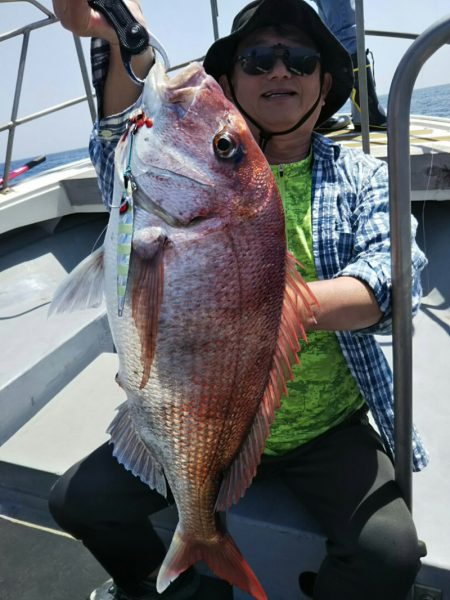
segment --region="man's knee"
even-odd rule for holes
[[[49,494],[48,504],[51,515],[58,525],[75,537],[79,538],[83,537],[83,532],[89,525],[95,517],[91,507],[87,506],[86,490],[78,490],[75,486],[71,486],[64,476],[58,479],[53,486]]]
[[[57,480],[50,492],[49,501],[49,509],[56,522],[64,529],[76,537],[81,538],[85,532],[95,528],[98,523],[110,518],[113,520],[117,516],[111,507],[111,488],[113,488],[118,477],[123,477],[124,470],[112,455],[112,446],[106,442],[81,461],[73,466]]]
[[[145,523],[149,515],[166,507],[174,501],[170,492],[167,500],[128,471],[111,455],[110,445],[103,445],[85,459],[72,467],[61,477],[56,482],[51,490],[49,498],[49,509],[54,519],[62,528],[78,538],[84,539],[94,532],[108,530],[112,528],[134,526],[139,522]]]
[[[349,600],[379,600],[404,600],[413,584],[420,565],[421,551],[412,519],[403,501],[398,498],[391,503],[371,516],[360,528],[356,527],[356,535],[349,536],[344,543],[329,544],[329,554],[322,566],[316,583],[315,597],[322,600],[330,600],[345,598]]]
[[[386,585],[405,587],[412,584],[421,564],[420,559],[422,554],[415,527],[408,509],[401,498],[397,498],[373,516],[361,530],[358,539],[358,546],[361,559],[364,564],[368,577],[376,584],[380,577]]]

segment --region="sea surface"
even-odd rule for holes
[[[450,84],[442,85],[418,89],[413,92],[411,103],[411,114],[425,115],[450,118]],[[89,155],[87,147],[46,155],[46,160],[42,163],[11,181],[11,185],[38,174],[61,165],[88,157]],[[11,170],[20,167],[36,157],[32,156],[12,161]],[[388,95],[380,95],[379,99],[383,106],[387,106]],[[341,110],[340,112],[346,113],[350,112],[350,103],[348,102]],[[3,176],[3,163],[0,163],[0,176]]]

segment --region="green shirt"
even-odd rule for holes
[[[264,452],[269,455],[277,455],[285,453],[311,440],[341,422],[364,404],[364,400],[350,372],[334,332],[324,331],[308,332],[308,344],[302,343],[300,354],[301,365],[293,365],[294,380],[287,383],[288,395],[282,399],[282,406],[277,412]],[[318,280],[313,255],[311,216],[312,183],[311,166],[311,156],[301,161],[281,166],[273,166],[272,170],[276,178],[284,206],[288,249],[305,266],[302,275],[305,281]]]

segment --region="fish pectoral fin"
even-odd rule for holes
[[[281,406],[281,395],[287,395],[286,381],[293,378],[292,365],[299,362],[298,353],[300,349],[299,336],[306,340],[306,334],[301,318],[303,305],[312,313],[310,304],[317,304],[316,300],[296,268],[298,261],[288,252],[286,259],[286,284],[278,337],[273,356],[272,364],[263,398],[251,428],[239,454],[235,458],[225,475],[220,488],[215,507],[217,511],[223,511],[230,507],[233,503],[237,503],[250,485],[256,473],[272,423],[275,418],[275,410]]]
[[[132,296],[132,315],[139,334],[141,345],[141,360],[143,371],[140,389],[144,388],[149,378],[156,347],[160,310],[163,298],[164,280],[164,262],[163,257],[165,240],[161,239],[156,251],[150,259],[146,259],[135,253],[132,260],[132,277],[133,281]]]
[[[49,309],[49,315],[97,307],[102,303],[104,286],[103,255],[103,246],[91,254],[78,265],[61,283],[56,290]]]
[[[143,482],[163,496],[167,497],[167,487],[163,469],[159,462],[154,458],[149,449],[142,440],[138,434],[131,418],[129,408],[126,402],[119,406],[117,414],[107,430],[111,437],[111,442],[114,446],[113,453],[119,463],[136,476]]]
[[[297,268],[302,266],[296,258],[291,253],[287,252],[286,257],[286,282],[282,318],[285,322],[284,328],[289,327],[297,339],[300,337],[307,343],[307,338],[302,319],[305,310],[315,321],[315,315],[320,305],[308,285],[304,280]],[[294,345],[290,337],[282,344],[289,349],[294,350]],[[312,310],[312,306],[316,307],[315,311]],[[280,337],[277,344],[280,345]],[[294,362],[298,362],[297,358]]]

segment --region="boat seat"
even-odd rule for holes
[[[101,197],[95,172],[93,170],[87,174],[78,174],[62,179],[60,182],[67,196],[72,207],[87,206],[93,205],[91,206],[103,207]]]
[[[325,536],[319,524],[304,508],[285,484],[268,480],[254,482],[239,503],[227,513],[227,527],[248,562],[257,575],[267,595],[270,600],[296,600],[307,597],[299,590],[299,577],[301,573],[310,571],[317,572],[325,554]],[[235,587],[234,600],[247,600],[248,596]]]

